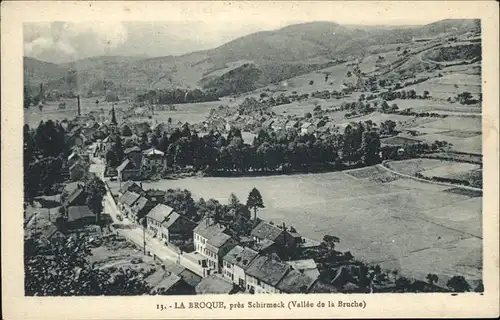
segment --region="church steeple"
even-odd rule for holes
[[[115,113],[114,104],[112,105],[111,118],[111,124],[112,124],[116,126],[117,124],[117,122]]]

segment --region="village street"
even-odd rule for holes
[[[143,231],[142,227],[123,216],[121,220],[118,217],[121,213],[114,200],[110,190],[108,188],[104,199],[104,213],[110,215],[112,220],[119,228],[116,228],[117,232],[143,249],[144,243],[144,236],[146,241],[146,251],[155,257],[166,263],[176,262],[177,258],[177,253],[166,247],[164,243],[155,238],[151,237],[148,233]],[[96,173],[98,177],[105,181],[104,176],[105,165],[101,159],[92,157],[92,162],[89,171]]]

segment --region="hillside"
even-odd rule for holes
[[[188,88],[220,86],[231,87],[226,93],[238,93],[281,81],[296,76],[335,65],[343,61],[370,54],[366,49],[372,46],[385,46],[411,43],[415,38],[462,34],[481,30],[476,20],[443,20],[426,26],[397,28],[381,27],[343,26],[330,22],[316,22],[293,25],[272,31],[258,32],[236,39],[212,50],[201,51],[175,57],[171,56],[145,59],[124,56],[110,57],[96,57],[59,65],[47,63],[25,57],[24,73],[31,86],[37,86],[42,82],[47,84],[48,90],[66,91],[71,90],[86,95],[102,95],[107,90],[113,90],[122,95],[129,95],[142,90],[157,88]],[[246,64],[254,69],[252,83],[246,83],[239,88],[237,82],[248,73],[248,67],[242,68]],[[66,84],[68,77],[74,78],[73,84]]]

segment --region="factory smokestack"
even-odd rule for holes
[[[78,114],[79,117],[81,115],[80,102],[80,97],[78,94],[77,98],[77,102]]]

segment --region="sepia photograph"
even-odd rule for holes
[[[365,296],[393,293],[437,293],[448,296],[466,293],[481,296],[485,293],[483,225],[484,206],[483,133],[483,80],[484,32],[481,17],[435,19],[427,17],[365,20],[331,14],[329,19],[284,14],[280,19],[259,20],[250,15],[229,25],[216,19],[115,19],[65,20],[63,14],[54,19],[22,22],[22,106],[15,106],[22,128],[22,155],[18,158],[22,173],[22,254],[24,297],[155,296],[154,309],[268,309],[312,307],[305,297],[316,294],[331,308],[366,308]],[[294,303],[267,300],[265,295],[304,294]],[[211,295],[210,300],[185,303],[177,297]],[[245,302],[224,304],[224,296],[232,296]]]

